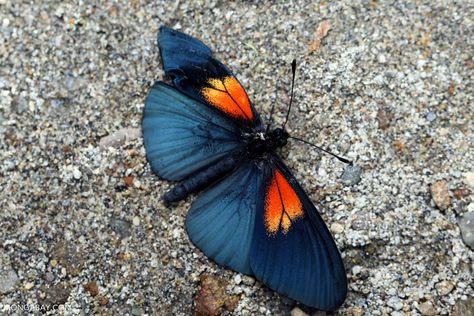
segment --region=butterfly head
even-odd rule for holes
[[[289,136],[285,129],[281,128],[275,128],[275,129],[269,132],[267,136],[269,142],[272,146],[281,147],[285,146],[287,144]]]
[[[283,128],[277,128],[273,130],[266,133],[262,132],[252,133],[246,133],[242,135],[247,142],[247,149],[248,153],[252,155],[259,156],[269,152],[271,152],[278,148],[282,147],[286,145],[288,141],[289,135]]]

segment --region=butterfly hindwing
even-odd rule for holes
[[[224,116],[216,115],[216,112],[204,104],[181,93],[176,89],[158,81],[152,88],[145,102],[144,117],[142,121],[144,141],[147,157],[154,172],[167,180],[181,180],[198,170],[218,161],[242,146],[239,136],[240,132],[234,124]]]
[[[233,119],[238,125],[243,126],[260,127],[261,122],[246,93],[240,83],[228,68],[220,62],[213,58],[211,50],[204,44],[200,41],[188,35],[166,27],[161,27],[158,36],[158,41],[165,74],[171,77],[176,87],[182,92],[193,98],[201,101],[216,109],[221,113]]]
[[[330,233],[315,207],[288,169],[277,157],[273,155],[272,162],[267,164],[260,191],[260,196],[258,201],[250,260],[251,267],[256,277],[268,286],[278,292],[305,304],[319,309],[331,311],[337,309],[344,301],[347,291],[347,282],[344,266],[339,253]]]
[[[258,189],[261,185],[262,172],[255,162],[246,162],[232,173],[213,185],[202,193],[193,204],[187,216],[186,225],[188,234],[193,243],[209,257],[219,264],[245,274],[252,274],[249,261],[249,254],[253,233],[257,199],[258,199]]]

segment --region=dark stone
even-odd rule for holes
[[[348,165],[345,169],[341,177],[341,179],[344,183],[345,184],[349,186],[357,184],[361,181],[361,176],[362,170],[359,166],[355,165]]]
[[[112,230],[118,234],[119,234],[122,239],[130,236],[131,234],[131,223],[128,221],[118,218],[111,218],[110,222],[109,223]]]
[[[40,307],[46,310],[55,310],[59,309],[59,305],[62,305],[66,303],[71,291],[69,288],[62,284],[58,284],[51,287],[42,289],[41,292],[44,293],[44,298],[42,294],[38,299],[38,303]]]

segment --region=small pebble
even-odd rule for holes
[[[82,172],[76,167],[74,167],[72,173],[73,173],[73,177],[77,180],[81,178],[82,176]]]
[[[455,198],[459,200],[463,199],[469,196],[470,195],[470,191],[468,189],[462,188],[458,188],[453,191],[453,193]]]
[[[454,286],[454,284],[450,281],[444,280],[446,281],[442,281],[436,284],[435,287],[437,291],[440,295],[444,296],[448,294],[453,290]]]
[[[334,223],[332,224],[331,224],[330,228],[331,232],[333,232],[335,234],[339,234],[343,232],[344,230],[344,226],[338,223]]]
[[[378,62],[382,64],[386,63],[387,60],[385,55],[383,54],[379,54],[377,58]]]
[[[348,309],[349,315],[354,316],[360,316],[364,315],[364,311],[361,307],[355,306],[353,307]]]
[[[52,259],[51,259],[50,263],[52,267],[56,267],[60,262],[61,266],[61,271],[62,275],[71,274],[76,276],[80,274],[84,265],[84,254],[76,248],[76,243],[64,241],[57,243],[54,247],[53,251],[51,254]]]
[[[89,293],[92,296],[97,296],[99,294],[99,290],[98,286],[96,282],[89,282],[85,284],[84,287]]]
[[[131,310],[131,314],[135,316],[140,316],[144,314],[145,313],[143,309],[141,307],[134,306]]]
[[[28,282],[24,284],[24,289],[28,291],[29,290],[33,288],[34,287],[34,283],[30,282]]]
[[[240,274],[237,274],[234,278],[235,285],[236,283],[237,285],[241,283],[242,279]]]
[[[102,138],[99,143],[99,146],[104,149],[107,147],[119,147],[126,143],[134,140],[141,136],[141,129],[139,128],[126,127],[119,130],[109,135]]]
[[[378,122],[378,127],[383,130],[389,129],[388,128],[392,122],[393,117],[393,113],[388,110],[388,109],[383,108],[378,110],[376,118],[377,118]]]
[[[172,235],[174,239],[176,239],[180,237],[181,236],[181,232],[182,232],[180,228],[176,228],[172,231]]]
[[[131,234],[131,226],[130,222],[127,221],[120,218],[113,218],[109,221],[112,230],[120,235],[121,238],[125,238],[130,236]]]
[[[432,121],[436,120],[437,116],[436,113],[432,112],[429,112],[426,117],[426,119],[430,122],[434,122]]]
[[[47,307],[50,308],[54,305],[58,305],[63,304],[67,301],[70,295],[71,291],[69,287],[64,284],[57,284],[50,287],[44,288],[41,290],[42,294],[39,299],[38,303]]]
[[[132,220],[133,227],[134,226],[139,226],[140,224],[140,218],[138,216],[134,216]]]
[[[8,269],[4,271],[0,270],[0,294],[5,294],[13,290],[19,280],[19,279],[16,272],[12,269]],[[1,270],[4,267],[0,267]]]
[[[461,299],[457,300],[454,306],[453,306],[451,315],[454,316],[474,316],[474,297],[471,297],[467,299]]]
[[[427,301],[422,303],[421,303],[418,308],[421,314],[425,316],[433,316],[438,314],[436,310],[433,306],[431,302]]]
[[[222,278],[208,274],[204,274],[200,276],[201,282],[201,286],[199,292],[194,298],[194,313],[198,315],[218,315],[226,310],[232,312],[237,306],[241,296],[235,295],[229,295],[226,290],[228,282]]]
[[[141,183],[138,179],[134,179],[134,180],[133,184],[135,188],[139,188],[141,187]]]
[[[399,309],[400,311],[403,307],[403,303],[402,300],[398,297],[396,296],[392,296],[394,297],[390,297],[387,302],[387,305],[398,311]]]
[[[108,304],[109,302],[109,298],[105,296],[101,296],[99,300],[99,304],[102,306],[104,306]]]
[[[471,212],[464,214],[460,219],[458,224],[461,232],[462,238],[462,239],[467,246],[474,250],[474,212]]]
[[[252,278],[254,277],[244,275],[243,277],[242,275],[242,280],[245,285],[247,285],[251,286],[255,284],[255,278]]]
[[[296,307],[292,309],[290,313],[291,316],[310,316],[299,308],[297,307]]]
[[[362,267],[358,265],[356,265],[352,267],[352,274],[355,276],[359,274],[362,270]]]
[[[51,273],[49,272],[45,274],[45,281],[49,283],[53,282],[55,279],[54,275]]]
[[[448,183],[444,180],[440,180],[435,182],[431,185],[431,194],[434,201],[437,206],[442,210],[443,210],[449,207],[450,203],[450,198],[448,188]]]
[[[464,177],[465,183],[469,185],[472,188],[474,188],[474,172],[466,172],[468,173],[464,173]]]
[[[349,186],[357,184],[360,182],[361,178],[362,169],[359,166],[355,165],[348,165],[344,170],[343,175],[342,173],[341,179],[344,183],[345,184]]]

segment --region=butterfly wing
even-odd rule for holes
[[[277,157],[273,155],[272,162],[267,165],[259,196],[250,256],[251,268],[257,278],[274,290],[307,305],[323,310],[331,311],[337,309],[344,301],[347,291],[347,282],[343,262],[333,239],[328,229],[315,207],[289,170]]]
[[[211,258],[219,264],[245,274],[252,274],[249,259],[249,253],[252,240],[257,201],[263,173],[256,162],[251,161],[241,165],[231,174],[224,178],[202,193],[193,204],[187,216],[186,223],[188,235],[194,244],[203,251],[205,255]]]
[[[217,60],[213,58],[211,50],[204,44],[200,41],[190,36],[167,27],[161,27],[158,36],[158,42],[165,74],[171,77],[175,85],[180,91],[193,98],[201,101],[216,109],[225,115],[231,118],[239,125],[253,128],[257,127],[261,128],[261,122],[257,113],[250,102],[248,97],[245,91],[237,79],[227,67]]]
[[[153,171],[164,179],[171,180],[182,180],[198,170],[218,161],[242,146],[239,129],[229,120],[204,104],[181,93],[176,89],[158,81],[152,88],[145,102],[144,114],[142,123],[144,140],[147,156]]]

